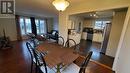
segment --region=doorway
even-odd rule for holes
[[[75,30],[74,34],[78,33],[80,37],[76,39],[80,39],[80,51],[82,51],[81,55],[82,54],[84,56],[88,53],[86,52],[92,51],[94,52],[92,58],[92,60],[96,61],[109,67],[112,68],[113,63],[117,48],[121,34],[122,29],[125,17],[127,10],[127,8],[123,8],[119,9],[115,9],[100,11],[91,12],[87,13],[83,13],[71,15],[69,17],[69,21],[73,22],[73,30]],[[78,27],[78,21],[79,20],[80,20],[80,23],[83,23],[80,26],[80,32],[78,29],[79,25]],[[77,21],[74,19],[78,19]],[[90,30],[92,31],[89,31]],[[90,32],[92,33],[89,33]]]

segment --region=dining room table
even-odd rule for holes
[[[72,61],[75,61],[79,56],[78,52],[77,54],[76,51],[71,47],[65,47],[61,45],[60,45],[57,43],[55,43],[50,40],[46,40],[45,42],[44,40],[42,44],[41,42],[41,44],[37,46],[37,50],[40,52],[46,53],[45,57],[44,55],[45,62],[46,62],[48,67],[50,68],[57,67],[56,69],[56,73],[61,73],[60,68],[61,70],[60,65],[61,65],[65,66],[70,64],[74,62]]]

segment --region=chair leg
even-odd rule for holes
[[[36,71],[38,71],[37,68],[37,64],[35,68],[35,73],[39,73]]]
[[[85,73],[85,69],[84,68],[83,73]]]
[[[39,73],[39,68],[37,64],[35,66],[35,73]],[[37,63],[37,62],[36,61],[36,63]]]
[[[31,73],[32,73],[33,67],[33,60],[31,63]]]

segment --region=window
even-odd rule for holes
[[[25,27],[24,23],[24,19],[22,18],[20,18],[20,22],[21,32],[22,35],[25,34],[25,28],[23,27]]]
[[[24,35],[29,34],[27,33],[32,33],[31,22],[30,18],[24,17],[20,17],[20,22],[21,34]],[[41,34],[46,33],[46,28],[45,21],[41,19],[35,19],[36,26],[37,32],[37,34]]]
[[[31,22],[29,18],[24,17],[20,17],[20,21],[21,33],[23,35],[30,33],[32,33],[31,24]]]
[[[45,21],[40,19],[36,19],[35,21],[37,30],[37,34],[41,34],[46,33],[46,28]]]
[[[110,23],[110,21],[95,21],[95,25],[94,29],[104,29],[104,28],[106,25],[106,23]]]
[[[31,24],[31,22],[29,18],[25,18],[26,31],[26,33],[32,33]]]

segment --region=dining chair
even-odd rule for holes
[[[35,64],[35,73],[37,73],[38,72],[39,73],[40,67],[42,68],[42,72],[47,73],[47,67],[46,67],[46,64],[44,59],[43,56],[44,56],[43,53],[38,52],[36,49],[33,48],[32,45],[29,42],[26,42],[27,47],[30,54],[31,55],[31,70],[30,73],[32,73],[33,70],[33,64]],[[41,55],[42,55],[42,58]],[[45,70],[43,71],[43,70]],[[44,69],[43,69],[44,68]]]
[[[40,43],[40,41],[39,40],[35,38],[35,40],[34,38],[32,42],[34,47],[35,49]]]
[[[85,70],[88,65],[89,62],[93,53],[92,51],[90,52],[89,53],[86,58],[82,65],[81,66],[80,71],[79,69],[79,73],[85,73]]]
[[[82,61],[82,65],[80,67],[73,63],[68,66],[62,73],[85,73],[86,68],[89,62],[93,52],[91,51],[90,51],[83,62]]]
[[[41,73],[55,73],[55,71],[47,66],[46,62],[44,58],[44,55],[41,53],[39,53],[35,51],[34,52],[35,56],[34,54],[36,61],[36,70],[39,70],[36,72]],[[41,63],[42,60],[42,65]]]
[[[60,37],[59,35],[57,43],[60,45],[64,46],[64,39],[61,35]]]
[[[36,72],[40,73],[38,72],[43,73],[49,73],[47,71],[47,67],[44,57],[43,59],[43,55],[40,53],[36,53],[38,52],[34,51],[34,56],[36,60]],[[41,67],[45,68],[41,70]],[[42,64],[41,62],[42,60]]]
[[[30,42],[31,42],[36,38],[35,34],[31,33],[26,34],[27,37]]]
[[[32,33],[28,33],[27,35],[29,42],[31,42],[32,43],[34,48],[38,46],[40,44],[39,40],[38,40],[36,35]]]
[[[34,61],[35,63],[36,61],[34,57],[33,49],[34,49],[30,43],[28,42],[26,42],[26,45],[29,52],[31,56],[31,69],[30,73],[32,73]]]
[[[72,39],[68,39],[65,44],[65,47],[74,47],[74,51],[76,48],[76,42]]]
[[[58,40],[59,32],[56,30],[52,30],[49,32],[47,32],[48,39]]]
[[[77,52],[76,49],[77,46],[75,41],[73,39],[69,39],[65,42],[65,46],[63,45],[65,47],[71,48],[69,47],[74,48],[75,52]],[[70,64],[66,65],[61,65],[62,71],[67,68]]]

